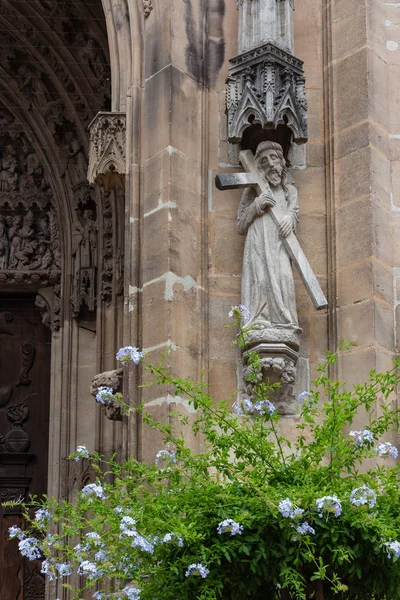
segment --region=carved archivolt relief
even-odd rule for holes
[[[61,250],[57,217],[53,203],[51,190],[46,180],[43,167],[24,133],[8,111],[1,109],[0,114],[0,283],[39,283],[44,286],[59,284],[61,273]],[[54,322],[60,321],[58,316]]]

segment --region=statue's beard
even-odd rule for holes
[[[282,172],[275,169],[271,169],[264,173],[264,175],[265,179],[273,186],[275,187],[281,184],[282,180]]]

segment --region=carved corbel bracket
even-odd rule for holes
[[[115,186],[119,186],[123,191],[125,187],[126,155],[126,117],[125,113],[117,112],[99,112],[89,126],[90,136],[89,161],[88,172],[88,180],[91,185],[98,184],[103,186],[106,194]]]
[[[296,413],[296,409],[294,389],[296,377],[296,366],[298,361],[299,355],[297,351],[287,343],[259,343],[251,348],[251,352],[256,352],[260,357],[260,370],[257,374],[247,363],[248,356],[248,352],[244,352],[244,364],[243,377],[244,387],[243,391],[245,396],[252,398],[254,384],[254,375],[258,376],[257,384],[262,381],[271,386],[277,383],[281,384],[271,394],[270,400],[274,403],[279,414],[288,415]]]
[[[93,378],[90,393],[92,396],[96,397],[99,387],[105,386],[111,388],[114,393],[122,391],[123,373],[123,368],[109,371],[98,374]],[[114,421],[122,421],[121,408],[117,402],[111,401],[106,405],[104,407],[104,411],[107,418]]]
[[[280,125],[288,127],[293,135],[293,141],[297,143],[305,143],[308,138],[307,115],[307,105],[305,87],[305,77],[303,69],[303,61],[271,44],[265,44],[231,59],[227,84],[228,140],[232,143],[241,143],[245,130],[252,125],[258,125],[267,130],[276,129]]]

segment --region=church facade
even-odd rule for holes
[[[343,352],[332,375],[352,384],[365,380],[370,370],[389,370],[400,343],[397,319],[400,309],[400,120],[398,107],[400,56],[400,4],[392,0],[105,0],[0,0],[0,450],[0,500],[11,500],[32,493],[66,497],[93,477],[85,465],[65,460],[81,444],[98,451],[153,460],[158,443],[138,419],[124,420],[116,406],[101,407],[94,399],[98,385],[110,385],[134,405],[143,402],[156,418],[167,420],[176,409],[192,414],[185,398],[173,397],[167,387],[144,387],[141,368],[119,368],[114,354],[123,345],[137,346],[156,362],[167,352],[166,363],[175,374],[207,382],[214,400],[252,396],[245,359],[233,344],[234,329],[224,328],[232,306],[245,305],[244,323],[251,325],[246,345],[260,354],[262,376],[281,385],[274,399],[289,435],[295,421],[297,394],[309,389],[319,361],[345,339],[358,344],[351,353]],[[7,527],[21,517],[11,510],[0,516],[0,589],[7,589],[10,600],[42,599],[47,594],[40,571],[6,552]]]

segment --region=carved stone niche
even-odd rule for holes
[[[125,113],[117,112],[99,112],[89,126],[90,136],[89,161],[88,172],[88,180],[91,185],[98,184],[102,185],[106,193],[110,191],[114,186],[119,186],[123,191],[125,187],[126,155],[126,117]]]
[[[103,386],[111,388],[114,393],[122,391],[123,373],[123,368],[112,370],[98,374],[93,378],[90,393],[92,396],[96,397],[99,387]],[[114,421],[121,421],[122,419],[120,405],[113,401],[111,401],[104,406],[104,411],[107,418]]]
[[[280,126],[286,126],[291,132],[295,143],[305,143],[308,138],[307,113],[307,104],[305,88],[305,78],[302,61],[272,44],[268,43],[231,59],[227,84],[227,102],[226,107],[228,118],[228,140],[232,143],[239,144],[242,140],[245,130],[251,126],[258,125],[265,130],[275,130]]]

